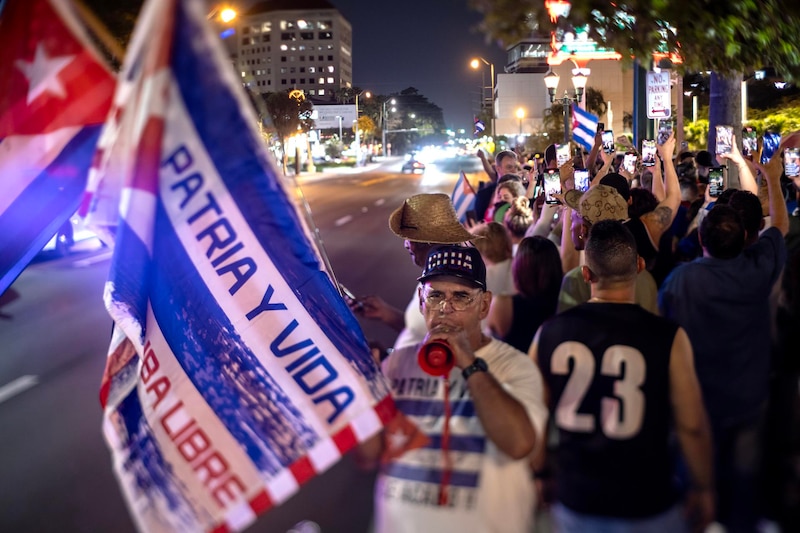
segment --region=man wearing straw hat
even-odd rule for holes
[[[404,239],[404,246],[411,256],[412,260],[421,270],[424,266],[428,253],[436,244],[460,244],[471,240],[475,237],[467,231],[459,221],[449,196],[441,193],[415,195],[407,199],[389,217],[389,227],[394,234]],[[421,341],[427,333],[424,320],[420,312],[415,290],[407,309],[403,311],[390,305],[378,296],[372,295],[360,298],[357,303],[350,304],[353,311],[364,317],[379,320],[400,333],[394,343],[394,349],[414,345]]]

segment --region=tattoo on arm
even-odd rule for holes
[[[673,218],[672,213],[672,209],[666,206],[658,206],[652,213],[652,218],[655,223],[663,230],[669,228],[672,223]]]

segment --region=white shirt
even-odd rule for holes
[[[502,452],[486,437],[459,368],[454,368],[449,377],[450,387],[449,401],[451,406],[449,454],[452,461],[451,479],[449,484],[450,504],[445,506],[436,505],[444,462],[441,439],[444,422],[444,380],[424,374],[417,362],[417,346],[395,351],[383,363],[384,373],[390,380],[396,405],[431,441],[426,447],[410,450],[382,467],[375,488],[375,533],[438,533],[445,532],[468,533],[527,533],[533,530],[535,491],[528,459],[513,460]],[[537,368],[525,354],[498,340],[493,340],[475,353],[486,361],[490,372],[513,397],[523,405],[533,425],[538,439],[543,435],[547,414],[543,396],[542,378]]]

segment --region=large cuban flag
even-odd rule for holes
[[[138,528],[143,531],[239,531],[253,522],[257,515],[286,500],[306,481],[333,465],[345,451],[377,433],[395,411],[388,389],[356,321],[326,273],[321,270],[319,256],[269,157],[248,100],[216,36],[207,26],[202,2],[191,0],[148,0],[144,6],[120,77],[122,81],[109,124],[113,133],[103,143],[97,190],[111,191],[121,182],[119,216],[105,301],[116,325],[101,390],[104,413],[104,433],[112,453],[115,471]]]
[[[0,293],[7,289],[28,263],[75,211],[81,198],[99,134],[111,104],[115,80],[92,49],[82,28],[65,2],[58,0],[9,0],[0,3],[0,34],[2,38],[0,55]]]
[[[592,149],[599,119],[596,115],[582,109],[578,105],[574,104],[572,106],[573,117],[572,122],[572,137],[574,141],[588,151]]]

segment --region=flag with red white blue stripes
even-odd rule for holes
[[[106,305],[116,325],[101,389],[105,431],[117,476],[137,526],[142,531],[239,531],[251,524],[257,515],[286,500],[306,481],[336,463],[344,452],[378,432],[395,411],[386,383],[373,359],[357,322],[324,270],[304,223],[282,183],[258,131],[255,115],[216,36],[207,25],[202,3],[190,0],[148,0],[143,7],[121,76],[122,82],[110,128],[114,133],[104,142],[101,165],[95,190],[103,190],[104,177],[121,186],[113,259],[105,291]],[[123,176],[106,176],[106,168],[123,169]]]
[[[574,141],[588,151],[592,149],[599,119],[596,115],[582,109],[577,105],[573,103],[572,106],[573,117],[572,122],[572,137]]]
[[[466,223],[468,211],[474,208],[476,193],[463,171],[461,171],[451,194],[451,200],[454,206],[457,215],[461,223]]]
[[[0,51],[0,292],[9,287],[29,262],[76,210],[85,186],[96,143],[111,104],[116,80],[93,49],[82,27],[66,2],[59,0],[8,0],[0,5],[0,33],[2,40]]]

